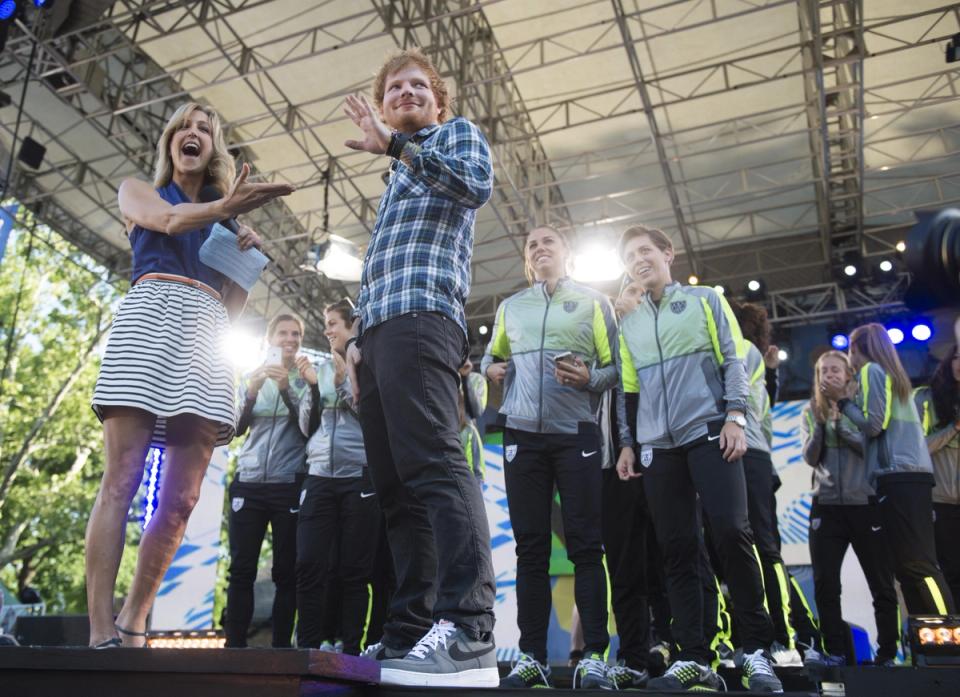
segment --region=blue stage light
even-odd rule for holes
[[[898,345],[903,342],[905,336],[903,332],[900,328],[896,327],[887,328],[887,333],[890,339],[894,345]]]
[[[33,4],[38,8],[42,8],[49,4],[53,4],[48,0],[33,0]]]
[[[13,0],[3,0],[0,4],[0,20],[8,20],[15,14],[17,7],[17,3]]]
[[[835,349],[840,350],[844,350],[848,348],[849,344],[849,339],[846,334],[839,333],[834,335],[831,339],[831,344]]]
[[[921,342],[927,342],[931,337],[933,332],[931,326],[923,321],[914,325],[911,330],[911,334],[914,339]]]

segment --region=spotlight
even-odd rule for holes
[[[916,340],[920,342],[927,342],[931,337],[933,332],[931,326],[925,322],[920,322],[911,327],[911,336]]]
[[[780,349],[778,352],[778,358],[781,362],[786,361],[789,359],[789,353],[784,349]]]
[[[724,285],[720,284],[718,284],[713,287],[716,292],[721,295],[726,295],[727,293],[727,289]]]
[[[764,279],[751,279],[746,283],[746,288],[744,293],[745,297],[748,302],[758,302],[763,300],[766,295],[766,285]]]
[[[17,3],[13,0],[3,0],[0,4],[0,21],[10,20],[15,14],[17,10]]]
[[[893,270],[893,264],[889,259],[884,259],[879,263],[878,267],[881,272],[888,273]]]
[[[906,249],[906,245],[905,241],[901,240],[896,243],[895,248],[897,252],[903,253]]]
[[[699,278],[695,275],[691,274],[688,278],[688,284],[692,286],[698,285],[699,283]]]
[[[325,234],[325,239],[314,245],[308,250],[306,259],[300,268],[321,273],[328,278],[348,282],[358,282],[361,278],[363,261],[355,244],[343,237],[332,234]]]
[[[831,344],[835,349],[840,350],[846,350],[849,346],[849,340],[848,336],[842,333],[838,333],[833,335],[831,339]]]
[[[904,340],[905,336],[903,332],[900,328],[896,327],[888,327],[887,332],[888,336],[893,344],[897,345],[901,344]]]
[[[478,333],[482,336],[484,336],[488,334],[489,329],[487,325],[485,324],[481,324],[478,328]]]
[[[587,283],[594,282],[610,281],[620,278],[623,273],[623,265],[615,248],[596,245],[591,245],[575,255],[573,278],[578,281]]]
[[[952,35],[953,36],[946,46],[945,57],[947,63],[957,62],[960,58],[960,33]]]
[[[849,277],[854,277],[859,272],[856,266],[852,264],[846,264],[843,269],[844,274]]]
[[[911,616],[908,620],[908,632],[914,664],[921,667],[941,665],[960,665],[960,615]]]

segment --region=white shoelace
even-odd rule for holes
[[[775,674],[768,660],[763,654],[761,648],[753,653],[746,655],[744,659],[745,664],[749,664],[752,673],[765,675],[775,677]]]
[[[548,679],[540,663],[531,656],[522,653],[519,658],[515,660],[511,667],[511,674],[519,674],[522,678],[525,671],[527,673],[530,666],[535,666],[536,671],[538,672],[544,684],[549,684]]]
[[[586,674],[602,677],[606,677],[607,673],[607,666],[603,661],[590,658],[584,658],[579,661],[574,674],[573,688],[576,689],[578,681],[582,684],[581,667],[582,666]]]
[[[429,652],[434,651],[442,644],[445,649],[447,648],[447,638],[456,631],[456,626],[452,623],[435,623],[427,634],[418,641],[416,645],[412,648],[408,655],[421,659],[425,658]]]
[[[383,647],[382,642],[378,642],[371,645],[366,648],[361,655],[364,656],[371,656],[376,654]]]

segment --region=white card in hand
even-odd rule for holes
[[[217,223],[212,226],[211,234],[199,250],[200,261],[224,275],[248,292],[256,282],[269,260],[262,252],[254,248],[243,251],[239,248],[236,235],[221,224]]]

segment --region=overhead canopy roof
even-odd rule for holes
[[[278,261],[253,296],[253,309],[265,315],[286,306],[307,316],[316,328],[322,305],[356,289],[300,269],[306,251],[328,218],[329,230],[365,246],[372,228],[387,161],[343,146],[356,130],[341,112],[345,94],[366,90],[384,57],[399,46],[420,45],[433,56],[457,98],[456,109],[479,124],[494,148],[498,190],[477,218],[474,282],[468,313],[474,322],[489,320],[498,300],[524,284],[520,250],[525,230],[545,222],[570,230],[577,245],[610,244],[627,225],[659,226],[671,235],[680,255],[676,277],[695,271],[703,281],[739,288],[750,276],[762,275],[770,289],[793,290],[830,282],[832,267],[845,251],[890,252],[917,209],[942,207],[960,201],[960,121],[957,117],[956,65],[944,62],[944,43],[960,29],[957,6],[932,0],[813,1],[809,0],[511,0],[459,1],[233,0],[157,2],[60,0],[42,27],[29,18],[12,30],[0,66],[6,92],[17,98],[36,34],[40,39],[20,131],[48,147],[40,169],[18,168],[10,191],[59,231],[121,275],[129,268],[129,253],[116,203],[116,188],[126,176],[149,177],[156,140],[172,110],[189,98],[211,104],[225,117],[230,141],[261,177],[296,183],[297,193],[248,217]],[[11,106],[0,112],[0,143],[9,150],[16,114]]]

